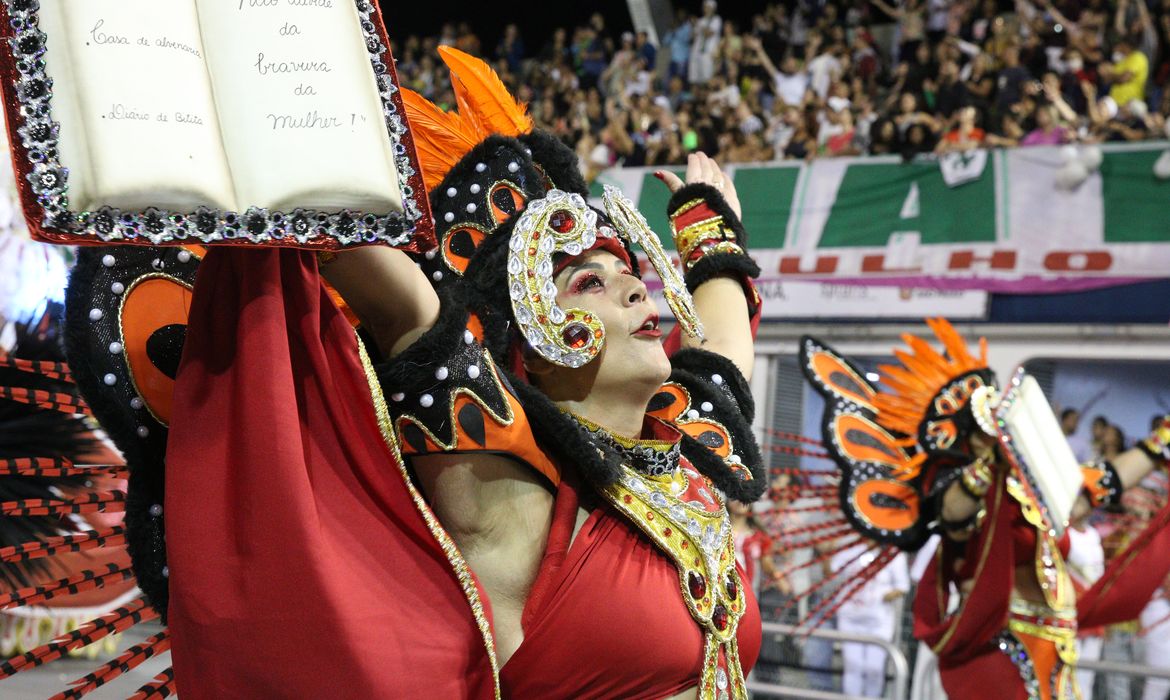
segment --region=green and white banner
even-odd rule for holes
[[[1170,144],[1151,142],[1090,147],[1036,147],[975,153],[942,167],[935,160],[906,163],[887,157],[822,159],[809,164],[788,162],[729,166],[741,201],[753,254],[764,268],[763,283],[800,280],[954,290],[1061,291],[1142,278],[1170,277],[1170,182],[1154,176],[1154,166]],[[610,169],[593,184],[598,195],[602,184],[616,184],[634,201],[663,239],[670,236],[664,209],[670,193],[647,169]]]

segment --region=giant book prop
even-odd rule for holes
[[[1037,512],[1043,526],[1059,537],[1067,527],[1075,503],[1084,486],[1084,479],[1078,462],[1039,384],[1021,368],[1016,371],[1003,394],[991,388],[976,391],[971,401],[972,413],[984,431],[997,437],[1000,446],[1030,504]]]
[[[436,245],[426,195],[406,121],[384,27],[375,2],[355,0],[0,0],[6,17],[0,30],[0,81],[24,213],[34,237],[58,243],[249,243],[330,249],[373,243],[426,251]]]

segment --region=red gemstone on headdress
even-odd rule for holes
[[[690,572],[688,576],[688,587],[693,599],[698,600],[702,599],[705,595],[707,590],[706,582],[702,575],[695,572]]]
[[[727,574],[725,583],[725,587],[728,595],[731,600],[735,600],[738,595],[738,576],[736,572],[732,571]]]
[[[588,344],[590,337],[590,332],[587,326],[579,323],[574,323],[566,327],[562,333],[562,337],[566,345],[573,349],[579,349],[584,347]]]
[[[717,629],[722,631],[726,629],[728,625],[728,613],[726,609],[721,603],[715,606],[712,615],[712,619]]]
[[[560,233],[568,233],[575,225],[575,220],[569,212],[564,210],[558,210],[550,217],[549,224],[554,230]]]

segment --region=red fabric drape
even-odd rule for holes
[[[1170,570],[1170,504],[1166,504],[1151,520],[1145,529],[1117,556],[1110,561],[1102,577],[1091,587],[1078,597],[1078,623],[1081,628],[1102,626],[1136,619]]]
[[[1005,493],[1002,473],[989,493],[988,512],[981,529],[964,544],[944,540],[936,554],[937,562],[927,568],[919,584],[914,603],[915,636],[929,645],[939,657],[939,665],[942,670],[958,665],[987,650],[989,641],[1005,627],[1009,608],[1009,599],[1014,580],[1015,542],[1012,530],[1014,522],[1019,515],[1018,505]],[[962,605],[955,613],[948,615],[947,610],[950,599],[949,583],[956,580],[956,563],[961,557],[965,562],[964,569],[974,571],[974,586]]]
[[[320,287],[314,254],[290,250],[219,249],[210,251],[200,267],[175,395],[174,416],[168,447],[166,517],[171,599],[169,614],[176,680],[184,698],[327,697],[331,698],[412,697],[480,698],[493,696],[493,678],[484,643],[457,577],[412,501],[396,454],[383,443],[352,328]]]

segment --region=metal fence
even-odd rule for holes
[[[854,642],[878,646],[887,651],[887,668],[892,667],[892,673],[888,675],[885,697],[895,700],[906,700],[909,687],[910,665],[900,646],[890,641],[876,637],[846,633],[831,629],[799,629],[792,625],[776,622],[764,622],[763,627],[766,648],[770,637],[774,643],[777,637],[788,641],[809,639],[822,640],[831,644],[838,642]],[[749,678],[748,689],[756,698],[780,697],[785,698],[805,698],[815,700],[863,700],[858,697],[822,688],[816,688],[785,681],[786,677],[782,672],[778,683],[760,679],[758,673]],[[800,668],[806,673],[833,673],[832,668],[810,668],[803,666],[788,666],[790,671]]]

